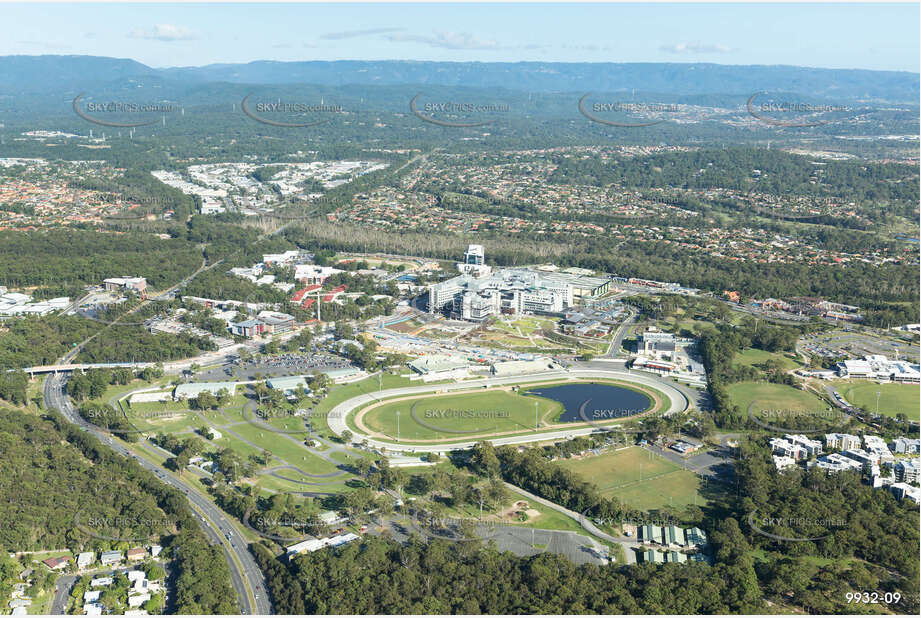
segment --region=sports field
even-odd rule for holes
[[[900,413],[904,413],[911,420],[919,420],[919,406],[921,406],[921,389],[918,385],[898,384],[878,384],[871,382],[851,382],[852,386],[842,386],[839,390],[847,401],[870,412],[875,413],[877,409],[877,392],[879,392],[879,414],[893,417]]]
[[[601,455],[558,462],[560,466],[575,473],[587,481],[595,484],[604,496],[617,498],[627,506],[641,510],[651,510],[669,506],[679,509],[686,505],[693,504],[702,505],[706,502],[699,493],[700,481],[695,474],[651,452],[638,447],[606,452]]]
[[[812,412],[823,412],[830,406],[811,393],[799,390],[791,386],[763,382],[739,382],[729,386],[728,391],[732,400],[745,412],[753,401],[758,403],[752,410],[753,413],[761,413],[765,411],[780,410],[805,413]]]
[[[397,412],[399,412],[399,436],[405,440],[456,437],[486,433],[531,431],[535,425],[535,402],[537,406],[537,415],[542,422],[549,422],[563,410],[560,403],[537,397],[526,397],[510,391],[496,388],[480,392],[438,394],[403,398],[386,402],[367,411],[362,418],[363,424],[372,431],[393,437],[397,436]]]

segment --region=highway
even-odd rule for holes
[[[496,386],[518,384],[543,380],[609,378],[651,386],[665,393],[671,401],[671,406],[662,413],[669,414],[683,411],[689,408],[690,403],[684,392],[673,385],[648,374],[613,370],[608,368],[574,368],[563,370],[551,370],[535,374],[465,381],[458,383],[395,388],[376,393],[365,394],[350,398],[334,407],[327,416],[329,428],[339,436],[346,430],[353,431],[347,426],[346,418],[349,413],[358,407],[383,399],[399,396],[462,390],[472,390]],[[489,439],[496,446],[565,439],[590,434],[600,429],[599,423],[577,428]],[[372,448],[384,448],[390,451],[399,451],[447,453],[453,450],[470,448],[481,440],[460,441],[443,444],[409,444],[366,438]],[[367,436],[354,430],[352,442],[361,442]]]
[[[271,615],[272,609],[267,597],[265,579],[247,545],[236,526],[228,520],[222,511],[190,483],[142,457],[136,455],[109,434],[86,421],[76,413],[64,389],[66,380],[60,375],[49,375],[44,382],[44,398],[46,408],[56,408],[71,422],[80,427],[123,456],[132,457],[143,467],[156,474],[161,481],[185,493],[206,535],[212,543],[220,544],[224,551],[231,575],[232,584],[237,593],[243,614]],[[225,537],[229,532],[230,540]]]

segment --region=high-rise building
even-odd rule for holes
[[[474,244],[470,244],[464,254],[464,263],[474,265],[485,265],[485,254],[483,245]]]

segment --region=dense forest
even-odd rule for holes
[[[782,195],[831,196],[857,200],[888,203],[899,206],[898,214],[909,215],[905,207],[916,208],[919,197],[918,170],[912,166],[874,163],[863,161],[828,161],[816,166],[811,158],[775,150],[736,147],[716,150],[704,149],[688,152],[675,152],[637,157],[618,157],[606,162],[593,158],[559,155],[553,160],[558,166],[551,178],[551,182],[562,184],[588,184],[600,186],[611,184],[633,187],[672,187],[704,189],[722,188]],[[753,176],[753,169],[758,171],[757,178]]]
[[[123,276],[145,276],[151,289],[161,289],[191,274],[202,262],[201,251],[192,244],[174,239],[162,239],[149,234],[108,234],[76,229],[55,229],[46,231],[20,232],[0,231],[0,285],[12,288],[33,286],[48,287],[58,296],[58,291],[65,291],[75,297],[85,285],[101,285],[105,278]]]
[[[277,613],[284,614],[629,614],[758,613],[764,611],[751,558],[743,552],[748,546],[735,520],[728,518],[710,538],[723,560],[713,568],[702,563],[626,566],[575,565],[566,558],[549,552],[523,558],[476,543],[451,543],[437,539],[424,544],[419,538],[406,545],[368,536],[341,549],[302,554],[287,565],[263,548],[254,545],[257,559],[266,573]]]
[[[172,554],[177,575],[176,604],[178,613],[203,613],[226,614],[236,612],[235,595],[230,583],[229,569],[220,551],[207,542],[181,493],[167,486],[138,464],[115,453],[91,436],[69,423],[56,411],[49,411],[42,418],[14,410],[1,410],[0,415],[0,502],[0,546],[15,551],[67,548],[72,551],[126,549],[130,541],[109,540],[101,537],[159,540]]]
[[[792,603],[811,613],[849,613],[856,609],[845,604],[844,592],[859,590],[901,592],[901,603],[889,608],[897,613],[917,614],[919,603],[919,512],[916,504],[907,499],[900,502],[884,489],[872,487],[861,482],[860,475],[853,472],[827,473],[820,469],[776,472],[767,447],[745,443],[735,466],[740,488],[734,514],[763,558],[755,565],[764,590],[773,599]],[[797,540],[784,542],[767,534]],[[757,533],[752,523],[766,533]]]

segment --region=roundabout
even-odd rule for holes
[[[637,420],[653,415],[668,415],[688,410],[689,401],[682,391],[655,376],[624,371],[591,368],[549,371],[523,376],[471,380],[458,383],[397,388],[357,396],[340,403],[329,412],[328,425],[337,436],[351,431],[353,444],[365,441],[373,448],[416,453],[439,453],[468,448],[485,439],[497,445],[564,439],[616,427],[622,422]]]

